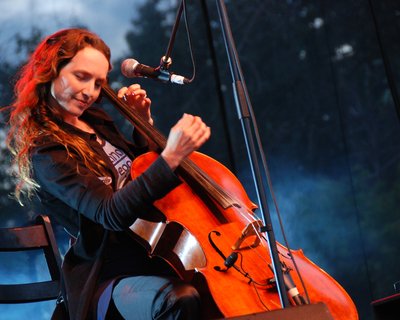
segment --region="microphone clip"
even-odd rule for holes
[[[171,57],[169,57],[163,56],[160,60],[160,67],[159,67],[161,71],[166,70],[168,70],[172,64],[172,60]]]
[[[233,267],[237,268],[234,265],[238,258],[238,253],[234,251],[225,259],[224,264],[225,268],[220,268],[222,267],[216,266],[214,268],[215,270],[221,272],[226,272],[229,268]]]

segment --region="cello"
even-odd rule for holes
[[[262,223],[253,212],[258,208],[248,197],[242,185],[232,172],[217,161],[199,152],[193,152],[176,170],[183,183],[162,198],[154,203],[154,207],[166,217],[161,221],[152,221],[137,219],[130,229],[132,237],[146,248],[149,255],[160,258],[166,262],[181,279],[191,283],[197,288],[205,302],[205,309],[209,308],[216,311],[202,315],[208,319],[218,316],[231,317],[281,309],[280,302],[266,239],[260,230]],[[323,302],[328,308],[334,319],[358,320],[358,314],[353,301],[339,283],[305,256],[301,250],[290,250],[276,242],[279,258],[284,274],[300,291],[291,297],[290,301],[293,305]],[[102,92],[121,113],[144,135],[150,139],[161,149],[165,148],[166,138],[152,126],[140,117],[124,101],[120,100],[108,85],[102,85]],[[132,178],[136,177],[146,170],[159,155],[154,152],[149,152],[138,157],[133,161],[131,171]],[[296,268],[299,273],[290,272]]]

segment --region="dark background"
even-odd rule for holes
[[[302,249],[306,256],[337,280],[355,301],[362,320],[373,319],[370,302],[394,293],[393,283],[400,280],[398,235],[400,230],[400,109],[398,102],[400,51],[398,36],[400,24],[400,3],[394,0],[370,1],[302,1],[237,0],[225,2],[243,73],[253,108],[269,169],[273,188],[287,237],[292,249]],[[196,66],[196,78],[192,84],[185,86],[163,84],[147,79],[124,79],[119,72],[120,61],[131,56],[145,64],[156,66],[166,50],[177,9],[176,5],[159,5],[171,2],[151,0],[138,5],[135,1],[124,3],[126,10],[135,9],[126,38],[129,49],[126,54],[113,57],[114,69],[109,77],[114,88],[137,81],[147,90],[153,102],[152,112],[158,129],[166,134],[183,112],[199,115],[212,129],[212,139],[200,150],[226,165],[239,177],[253,202],[257,199],[242,132],[232,94],[232,82],[215,1],[188,1],[187,10]],[[12,101],[13,76],[19,67],[14,60],[16,56],[26,56],[43,36],[54,31],[33,25],[31,29],[13,34],[16,55],[2,56],[0,60],[0,103],[3,107]],[[5,124],[1,127],[1,180],[0,197],[2,226],[17,224],[24,221],[34,214],[28,205],[21,207],[8,196],[13,190],[10,162],[4,144]],[[2,264],[6,259],[8,265],[0,267],[0,277],[13,281],[27,280],[19,275],[28,270],[32,278],[45,278],[44,266],[34,257],[28,257],[21,263],[1,256]],[[171,70],[190,78],[192,71],[186,31],[182,20],[171,56],[173,60]],[[22,319],[33,311],[45,320],[53,306],[52,302],[24,307],[0,306],[0,314],[7,315],[6,319]],[[103,103],[124,131],[129,132],[131,127],[109,104]],[[283,241],[277,218],[277,211],[271,200],[269,204],[277,240]],[[61,250],[65,253],[66,239],[61,229],[56,227]],[[86,26],[85,18],[80,18],[72,24],[64,24],[59,27]]]

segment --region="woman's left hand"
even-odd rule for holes
[[[122,87],[118,92],[118,97],[125,100],[128,104],[132,106],[145,120],[152,124],[153,122],[150,109],[151,104],[151,100],[147,96],[147,94],[145,90],[141,88],[140,84],[134,84],[127,87]]]

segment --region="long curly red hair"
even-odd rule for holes
[[[11,110],[9,123],[10,127],[7,138],[7,145],[13,156],[13,160],[17,168],[16,175],[18,181],[15,191],[15,196],[21,204],[21,194],[26,193],[29,198],[38,186],[32,177],[32,167],[30,153],[32,148],[36,146],[40,137],[46,136],[65,146],[71,158],[80,158],[91,171],[100,176],[105,176],[105,164],[97,159],[95,155],[84,140],[76,137],[72,137],[60,128],[58,124],[62,120],[58,108],[50,106],[47,102],[50,91],[51,82],[57,77],[61,69],[82,49],[89,46],[102,52],[109,61],[109,71],[111,67],[111,56],[110,49],[99,36],[85,29],[72,28],[59,31],[45,38],[37,47],[21,70],[14,88],[15,99],[11,106]]]

